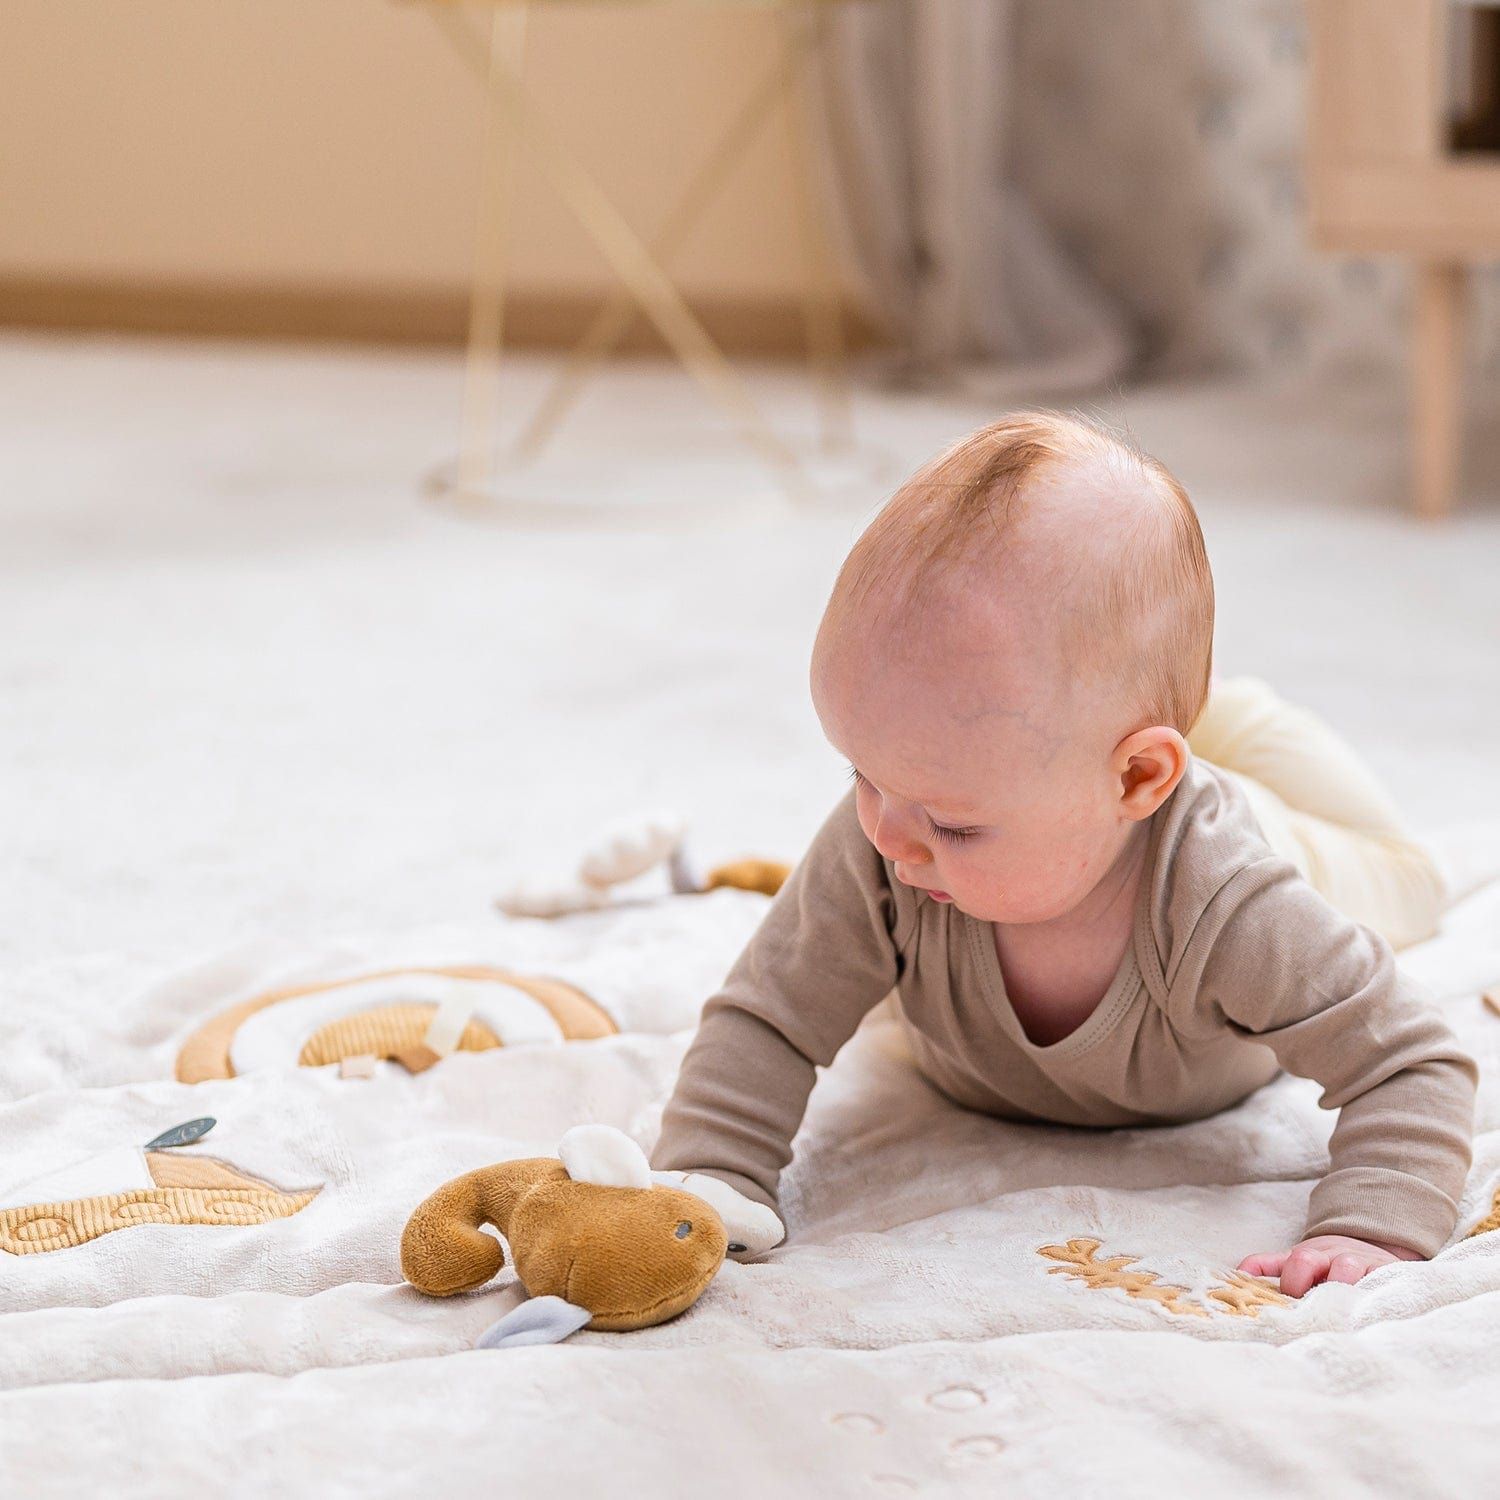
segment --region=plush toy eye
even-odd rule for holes
[[[688,1221],[682,1221],[677,1224],[674,1233],[676,1238],[681,1239],[685,1239],[692,1231],[692,1224]]]
[[[741,1243],[735,1242],[730,1242],[727,1246],[728,1253],[742,1253],[746,1251],[747,1246]]]

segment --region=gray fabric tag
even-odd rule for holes
[[[475,1348],[491,1349],[560,1342],[587,1324],[593,1315],[588,1311],[556,1296],[542,1296],[524,1301],[485,1330],[476,1342]]]

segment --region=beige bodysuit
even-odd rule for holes
[[[653,1167],[709,1172],[771,1207],[819,1066],[828,1065],[868,1011],[892,991],[918,1067],[960,1104],[1005,1118],[1101,1127],[1177,1122],[1199,1118],[1233,1105],[1284,1069],[1322,1084],[1322,1105],[1341,1112],[1330,1143],[1331,1169],[1311,1193],[1307,1233],[1339,1233],[1435,1253],[1451,1235],[1470,1158],[1476,1067],[1376,934],[1341,915],[1265,843],[1242,788],[1217,768],[1197,759],[1153,818],[1129,947],[1102,1001],[1078,1029],[1049,1046],[1029,1041],[1007,997],[991,925],[902,884],[859,827],[852,792],[833,811],[704,1014],[664,1117]]]

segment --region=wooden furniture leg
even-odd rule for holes
[[[826,45],[825,15],[821,6],[803,6],[796,14],[784,8],[780,15],[788,53],[796,53],[804,60],[800,75],[792,80],[786,103],[794,203],[804,259],[803,296],[807,352],[819,395],[822,415],[822,445],[825,452],[839,452],[852,447],[852,428],[838,267],[814,174],[814,140],[806,94],[812,85],[812,65]]]
[[[1462,419],[1462,320],[1466,277],[1463,265],[1447,262],[1423,262],[1415,267],[1415,316],[1413,362],[1413,421],[1414,493],[1417,512],[1427,518],[1441,517],[1451,508],[1459,472]]]
[[[494,471],[508,256],[516,162],[519,146],[519,122],[507,116],[500,104],[493,80],[508,68],[519,75],[524,65],[528,10],[527,5],[497,6],[491,19],[486,66],[490,85],[486,92],[481,172],[474,247],[474,266],[468,331],[458,467],[458,497],[469,502],[482,501]]]
[[[799,35],[783,49],[773,66],[747,98],[692,177],[673,209],[669,212],[650,247],[653,255],[665,266],[673,258],[706,209],[728,181],[731,172],[776,107],[796,85],[798,71],[814,37]],[[570,355],[568,361],[515,442],[516,458],[523,462],[536,457],[566,413],[573,406],[587,379],[620,342],[639,313],[630,288],[620,283],[607,300]]]
[[[440,3],[430,10],[466,62],[485,80],[490,136],[508,130],[512,139],[522,134],[559,193],[687,371],[737,427],[742,438],[780,479],[789,496],[801,501],[811,495],[797,458],[767,423],[744,382],[649,249],[562,138],[538,111],[518,72],[495,43],[504,33],[492,32],[489,48],[477,45],[457,7]],[[488,460],[481,452],[466,468],[476,475]],[[488,337],[491,328],[482,322],[477,334]],[[479,399],[468,402],[471,411],[479,409]]]

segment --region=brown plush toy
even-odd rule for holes
[[[759,1253],[783,1237],[778,1216],[714,1179],[651,1171],[640,1148],[620,1131],[600,1124],[570,1130],[559,1145],[559,1157],[515,1160],[472,1171],[445,1184],[418,1206],[407,1223],[401,1242],[401,1270],[411,1285],[430,1295],[445,1296],[479,1287],[505,1263],[501,1243],[480,1226],[491,1224],[508,1240],[518,1279],[531,1298],[480,1336],[480,1348],[555,1341],[584,1326],[601,1331],[628,1331],[667,1321],[689,1308],[710,1284],[730,1249],[739,1254]]]

